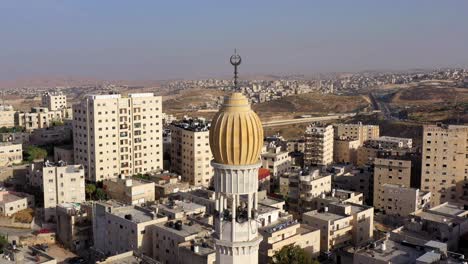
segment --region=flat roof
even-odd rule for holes
[[[205,209],[205,206],[192,202],[179,201],[175,201],[173,205],[167,204],[160,204],[156,205],[157,207],[161,209],[172,213],[185,212],[190,212],[197,211],[203,209]]]
[[[310,211],[303,214],[305,215],[320,219],[326,221],[333,221],[341,219],[348,217],[352,217],[350,216],[346,216],[338,214],[328,212],[324,212]]]
[[[370,249],[363,249],[355,253],[361,255],[373,258],[379,260],[391,263],[415,263],[415,260],[421,256],[425,252],[395,242],[390,240],[386,240],[386,249],[387,250],[383,251],[380,245],[378,248]]]
[[[140,207],[134,206],[127,206],[125,207],[115,208],[112,212],[111,214],[125,219],[126,215],[131,215],[132,220],[128,219],[126,220],[128,220],[135,223],[141,223],[151,221],[153,220],[153,215],[150,210],[144,209]]]
[[[464,210],[462,205],[455,204],[451,203],[444,203],[430,209],[430,211],[434,211],[437,212],[454,216],[458,216],[463,215],[468,213],[468,210]]]
[[[192,222],[192,224],[190,225],[186,223],[182,222],[182,225],[180,230],[176,229],[174,226],[172,227],[167,224],[170,222],[165,222],[167,223],[162,223],[154,225],[164,230],[168,231],[177,235],[181,237],[186,237],[195,235],[200,233],[204,231],[209,232],[213,231],[211,230],[206,228],[199,224]],[[175,221],[172,221],[174,224],[175,226]]]

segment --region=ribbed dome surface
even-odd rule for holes
[[[246,97],[240,93],[234,93],[229,96],[225,97],[223,106],[220,110],[214,117],[211,124],[210,133],[210,146],[216,163],[231,165],[249,165],[258,163],[263,142],[263,128],[260,119],[252,110]]]

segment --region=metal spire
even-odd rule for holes
[[[234,53],[230,58],[230,62],[234,67],[234,90],[237,91],[239,90],[238,83],[238,73],[237,68],[241,63],[241,58],[239,54],[238,56],[236,49],[235,49]]]

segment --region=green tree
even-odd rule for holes
[[[304,249],[303,249],[296,245],[289,245],[284,247],[279,251],[275,253],[272,259],[272,263],[275,264],[313,264],[318,262],[313,261],[311,257],[308,256]]]
[[[8,244],[8,240],[7,239],[4,235],[0,235],[0,254],[4,252],[4,247]]]
[[[48,154],[46,150],[38,147],[33,146],[29,146],[26,150],[24,154],[24,159],[29,162],[31,162],[37,159],[44,159],[46,158]]]
[[[105,191],[101,188],[97,188],[95,192],[95,196],[96,200],[106,200],[107,195],[106,195]]]
[[[88,199],[92,199],[92,196],[93,198],[95,191],[96,193],[96,186],[93,184],[86,184],[85,188],[85,192]]]

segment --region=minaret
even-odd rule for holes
[[[214,158],[211,164],[214,168],[214,185],[216,196],[216,211],[214,223],[215,227],[216,263],[225,264],[257,264],[259,245],[262,239],[257,230],[258,202],[258,170],[261,165],[260,154],[263,143],[263,128],[259,117],[253,112],[247,99],[242,93],[238,92],[237,79],[237,68],[242,60],[236,52],[229,60],[235,69],[234,84],[235,92],[225,97],[223,105],[212,121],[210,132],[210,145]]]

